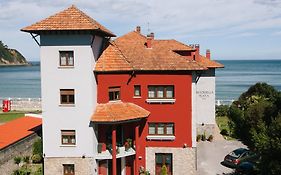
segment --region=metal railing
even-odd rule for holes
[[[10,100],[11,102],[11,110],[23,111],[38,110],[40,111],[41,109],[41,98],[18,98],[4,97],[0,97],[0,107],[2,110],[2,106],[3,100]]]

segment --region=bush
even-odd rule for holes
[[[206,141],[206,134],[204,133],[201,137],[202,142],[203,141]]]
[[[202,136],[199,134],[198,134],[196,138],[196,141],[199,142],[200,141]]]
[[[30,175],[31,174],[31,170],[29,169],[19,168],[21,169],[14,170],[12,175]]]
[[[38,139],[34,142],[33,147],[33,155],[34,155],[38,154],[42,156],[43,152],[43,146],[42,139]]]
[[[230,106],[224,105],[219,105],[221,106],[216,106],[216,117],[223,117],[228,115],[229,107]]]
[[[213,135],[210,135],[207,140],[211,142],[213,141]]]
[[[23,159],[24,162],[28,164],[30,160],[30,157],[28,156],[24,156]]]
[[[224,136],[228,136],[229,135],[227,130],[226,129],[222,129],[220,133],[220,134]]]
[[[33,175],[43,175],[43,172],[42,167],[39,167],[36,171],[36,173],[35,171]]]
[[[42,156],[40,154],[36,154],[32,156],[32,162],[36,164],[37,163],[42,163]]]
[[[18,165],[19,165],[22,159],[21,157],[17,156],[18,157],[14,157],[14,163]]]
[[[161,175],[168,175],[167,170],[167,169],[166,165],[163,165],[161,169]]]

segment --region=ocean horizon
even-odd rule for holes
[[[216,72],[216,100],[235,100],[239,97],[241,93],[245,92],[249,87],[259,82],[264,82],[275,87],[279,92],[281,89],[281,60],[252,60],[219,60],[217,61],[225,65],[225,68],[217,69]],[[13,98],[41,98],[41,88],[40,81],[41,83],[40,72],[40,61],[31,61],[32,66],[8,66],[0,67],[0,99]]]

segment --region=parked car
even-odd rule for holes
[[[235,172],[235,174],[240,175],[253,175],[257,174],[256,169],[256,163],[252,162],[245,161],[245,162],[240,163],[236,169]]]
[[[240,163],[245,162],[254,162],[258,159],[258,155],[255,153],[247,149],[243,148],[239,148],[235,150],[234,150],[227,155],[225,157],[223,162],[221,162],[221,164],[230,168],[237,168]]]

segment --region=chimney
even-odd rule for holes
[[[141,27],[139,26],[137,26],[135,30],[136,32],[141,33]]]
[[[154,39],[154,33],[153,32],[147,35],[147,43],[146,44],[147,48],[152,48],[152,42]]]
[[[207,49],[206,52],[206,58],[210,59],[211,57],[210,49]]]
[[[198,61],[200,60],[200,45],[199,44],[195,44],[195,50],[196,48],[195,55],[195,60]]]

